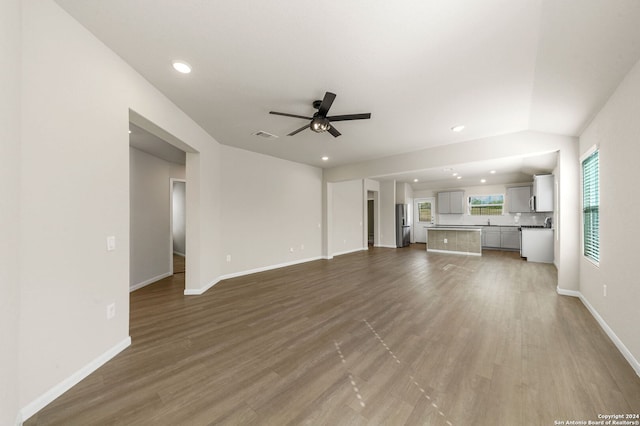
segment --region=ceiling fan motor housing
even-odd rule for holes
[[[332,116],[328,116],[328,113],[336,96],[334,93],[326,92],[323,99],[313,101],[313,107],[318,110],[312,117],[303,116],[294,114],[270,111],[270,114],[279,115],[303,119],[311,120],[309,124],[302,127],[288,134],[287,136],[292,136],[308,128],[317,133],[329,132],[334,137],[338,137],[342,134],[330,124],[333,121],[342,121],[367,119],[371,118],[371,113],[352,114]]]
[[[314,116],[314,117],[309,126],[311,130],[317,133],[321,133],[326,131],[330,129],[330,123],[328,119],[326,117]]]

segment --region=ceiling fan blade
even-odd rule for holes
[[[292,136],[310,127],[308,123],[300,128],[288,134],[287,136]]]
[[[335,94],[330,92],[326,92],[323,100],[319,107],[318,111],[318,115],[321,116],[326,117],[326,115],[335,99],[336,95]]]
[[[269,113],[271,114],[284,116],[298,118],[309,120],[311,120],[314,118],[310,117],[309,117],[298,115],[293,114],[270,111]]]
[[[371,113],[364,113],[360,114],[356,114],[340,115],[336,116],[326,117],[330,122],[337,121],[357,120],[364,119],[370,119],[371,117]]]
[[[332,126],[331,125],[327,131],[332,135],[335,137],[337,137],[341,135],[341,133],[336,129]]]

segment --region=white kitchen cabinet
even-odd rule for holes
[[[489,248],[501,248],[501,238],[500,227],[496,226],[492,227],[486,226],[482,228],[482,246]]]
[[[437,204],[437,209],[439,214],[464,214],[464,191],[449,191],[447,192],[440,192],[437,194],[438,198]]]
[[[464,214],[464,191],[451,191],[450,194],[450,213],[455,214]]]
[[[522,241],[521,256],[532,262],[552,263],[554,260],[554,230],[545,228],[522,228]]]
[[[520,249],[520,236],[518,227],[500,226],[483,226],[481,239],[483,248],[518,250]]]
[[[501,227],[500,231],[501,241],[500,247],[504,249],[509,249],[520,250],[520,237],[518,227]]]
[[[441,192],[437,194],[437,209],[439,214],[449,214],[450,212],[450,193],[448,192]]]
[[[554,207],[553,203],[554,193],[554,175],[534,175],[533,188],[531,200],[532,210],[536,212],[552,212]]]
[[[507,196],[508,212],[512,213],[516,213],[531,212],[530,205],[531,191],[532,189],[530,185],[525,186],[507,188]]]

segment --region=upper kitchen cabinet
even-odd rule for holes
[[[554,191],[554,176],[550,174],[548,175],[534,175],[533,188],[531,199],[531,210],[538,212],[552,212],[554,207],[553,205]]]
[[[507,188],[507,195],[508,213],[518,213],[531,212],[530,204],[531,192],[531,185],[526,186],[514,187]]]
[[[450,191],[448,192],[440,192],[436,195],[438,195],[437,205],[439,214],[464,214],[464,191]]]

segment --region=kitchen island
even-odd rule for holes
[[[481,243],[481,235],[482,229],[479,227],[453,227],[435,227],[427,229],[427,239],[426,250],[429,252],[455,253],[460,254],[481,256],[482,252]]]

